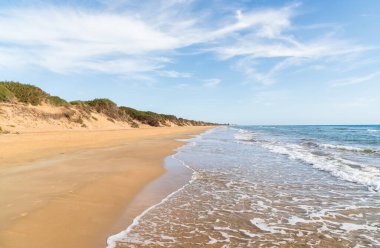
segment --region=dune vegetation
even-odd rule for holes
[[[37,106],[45,104],[57,107],[64,107],[65,110],[62,116],[75,122],[81,123],[83,118],[97,121],[95,117],[90,114],[94,112],[107,116],[107,120],[113,122],[117,121],[126,122],[132,127],[137,128],[140,124],[148,125],[153,127],[168,126],[174,125],[179,126],[193,126],[214,125],[216,124],[179,118],[173,115],[161,114],[149,111],[142,111],[132,108],[123,106],[119,106],[110,99],[103,98],[85,101],[78,100],[69,102],[57,96],[52,96],[38,87],[31,85],[8,81],[0,82],[0,102],[11,103],[19,103],[27,105]],[[73,110],[80,112],[81,116],[73,118]],[[61,118],[61,116],[56,115],[50,115],[55,118]]]

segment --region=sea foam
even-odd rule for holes
[[[380,132],[380,130],[369,129],[366,131],[371,132]]]
[[[377,167],[369,165],[364,165],[360,164],[340,158],[328,156],[319,156],[314,154],[300,146],[296,144],[284,144],[280,145],[276,144],[265,143],[261,145],[273,152],[286,155],[291,159],[298,159],[311,164],[315,168],[321,170],[330,172],[333,175],[341,179],[361,184],[367,186],[370,190],[379,191],[380,189],[380,169]]]
[[[186,184],[180,188],[175,191],[171,193],[163,199],[158,203],[146,209],[139,215],[133,220],[132,224],[127,227],[128,228],[124,230],[117,234],[108,237],[107,242],[107,248],[116,248],[118,242],[122,242],[126,240],[128,240],[128,235],[133,229],[135,227],[139,225],[142,218],[149,212],[159,206],[164,204],[166,202],[172,197],[184,189],[195,180],[197,179],[197,175],[196,171],[189,166],[183,161],[175,157],[175,154],[170,157],[178,161],[184,166],[194,172],[193,173],[191,180]]]
[[[348,181],[361,184],[368,187],[369,190],[374,191],[380,191],[380,167],[367,164],[363,164],[352,161],[329,154],[327,155],[317,155],[307,147],[298,144],[290,143],[286,143],[264,140],[256,140],[256,142],[245,142],[253,136],[246,132],[239,132],[239,135],[235,135],[235,139],[242,141],[243,144],[259,144],[272,152],[288,156],[289,159],[302,161],[312,165],[314,168],[329,172],[336,177]],[[317,144],[319,147],[341,149],[352,151],[358,151],[363,152],[369,149],[339,145],[325,144]],[[372,148],[371,151],[376,152]]]

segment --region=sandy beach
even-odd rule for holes
[[[180,0],[0,0],[0,248],[254,248],[258,247],[295,248],[380,248],[380,48],[380,0],[305,1],[301,0],[216,0],[212,1]]]
[[[188,137],[204,131],[208,127],[173,127],[169,128],[155,128],[103,131],[71,131],[28,133],[16,135],[0,135],[0,205],[2,210],[0,214],[0,246],[5,248],[32,247],[105,247],[107,238],[110,234],[112,228],[120,219],[128,205],[147,183],[160,176],[165,170],[163,166],[163,159],[172,153],[174,149],[184,144],[176,139]]]

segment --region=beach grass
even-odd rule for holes
[[[8,102],[15,98],[14,94],[7,88],[5,86],[1,85],[0,86],[0,101],[4,102]]]
[[[75,109],[82,113],[86,116],[91,114],[91,112],[96,112],[105,115],[109,121],[114,123],[117,121],[125,122],[133,128],[138,128],[140,124],[156,127],[165,126],[196,126],[215,125],[214,123],[210,123],[185,119],[177,117],[173,115],[161,114],[150,111],[143,111],[124,106],[119,106],[111,100],[106,98],[97,98],[92,100],[82,101],[78,100],[69,102],[58,96],[53,96],[39,88],[33,85],[10,81],[0,82],[0,102],[10,102],[28,104],[35,106],[45,104],[51,105],[55,107],[63,107]],[[68,115],[66,112],[62,114],[70,120],[72,114]],[[80,124],[83,124],[78,117],[76,121]],[[56,117],[56,115],[50,115],[46,117],[52,116]]]
[[[38,105],[48,98],[49,95],[45,92],[39,88],[35,86],[27,84],[23,84],[16,82],[7,81],[3,82],[0,82],[0,86],[7,89],[8,91],[8,96],[10,91],[11,92],[19,102],[25,103],[33,105]]]
[[[50,103],[55,106],[64,106],[70,104],[65,100],[63,99],[58,96],[49,96],[48,99],[49,103]]]

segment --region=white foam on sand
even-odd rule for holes
[[[260,237],[260,235],[256,234],[253,233],[247,230],[243,229],[239,229],[240,232],[246,236],[251,237],[249,238]]]
[[[128,235],[133,229],[135,227],[139,224],[141,220],[148,212],[161,205],[168,201],[169,199],[178,193],[183,190],[194,181],[197,179],[197,175],[196,171],[195,171],[183,161],[175,157],[175,154],[170,157],[178,161],[184,166],[189,169],[193,171],[193,174],[191,180],[186,184],[180,188],[170,194],[163,199],[158,203],[146,209],[139,215],[133,220],[132,224],[127,227],[128,228],[124,230],[117,234],[108,237],[107,242],[107,248],[114,248],[116,247],[118,242],[128,241]]]
[[[269,232],[272,233],[279,233],[283,234],[287,233],[285,231],[280,229],[281,228],[272,227],[268,226],[263,219],[259,218],[254,218],[250,220],[251,224],[255,225],[258,228],[263,231]]]
[[[340,229],[342,229],[348,231],[366,230],[369,231],[378,231],[380,228],[375,227],[366,225],[361,225],[350,223],[342,223],[340,227]]]

